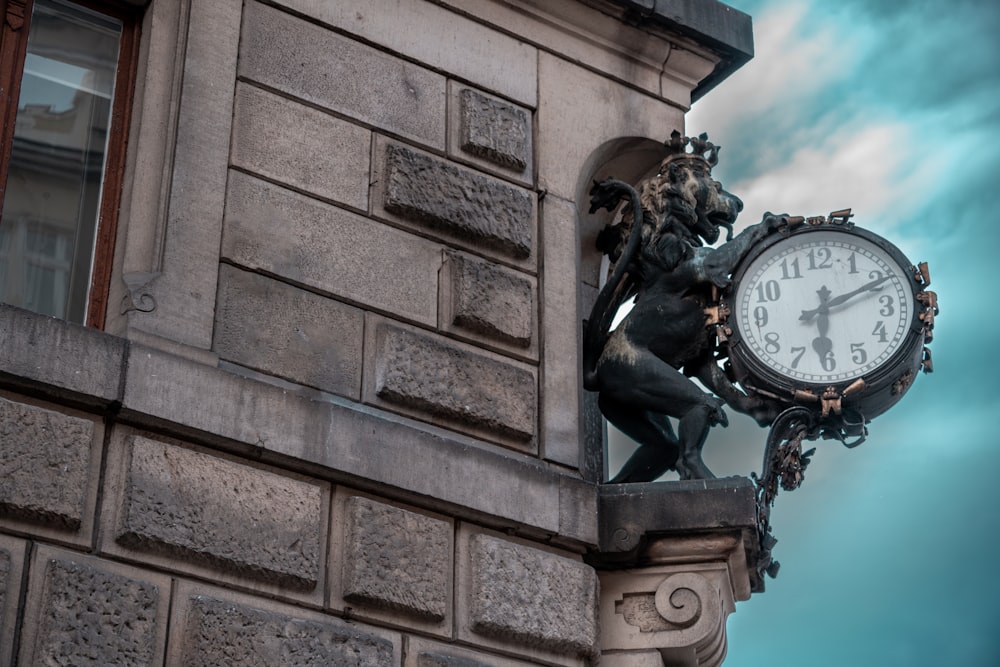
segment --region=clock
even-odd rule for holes
[[[935,293],[925,291],[930,279],[925,264],[915,268],[897,247],[878,235],[847,222],[849,211],[841,211],[767,238],[752,248],[733,274],[732,284],[722,296],[724,308],[729,314],[726,324],[731,371],[746,390],[790,403],[815,404],[824,415],[843,415],[856,429],[894,404],[906,392],[919,369],[931,370],[929,350],[924,346],[930,339],[937,307]]]

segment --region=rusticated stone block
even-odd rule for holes
[[[124,501],[116,539],[123,546],[139,550],[164,553],[177,558],[302,590],[313,590],[319,578],[322,513],[321,507],[322,491],[318,486],[178,447],[135,436],[132,440],[131,455],[126,474]]]
[[[384,203],[385,210],[435,229],[441,229],[477,246],[488,247],[517,259],[529,258],[533,248],[533,213],[532,196],[526,191],[489,177],[399,145],[389,144],[386,149]]]
[[[343,596],[345,600],[370,604],[377,607],[396,610],[435,621],[443,620],[448,608],[451,552],[451,526],[444,521],[380,503],[361,497],[351,497],[346,504],[347,524],[343,574]]]
[[[47,562],[39,603],[39,614],[31,665],[94,665],[138,666],[155,664],[158,656],[157,625],[166,621],[158,617],[160,591],[156,585],[64,558],[51,558]]]
[[[460,146],[462,150],[490,161],[501,166],[521,171],[525,169],[530,158],[530,126],[528,114],[522,109],[492,97],[488,97],[470,89],[463,89],[460,94],[461,106],[461,139]]]
[[[597,634],[596,615],[596,576],[592,568],[582,563],[487,535],[479,534],[471,537],[471,588],[469,592],[470,628],[474,633],[492,638],[521,643],[527,646],[563,653],[589,654],[594,648]]]
[[[526,369],[473,352],[443,339],[415,333],[383,322],[378,325],[376,337],[377,356],[375,374],[375,393],[383,400],[413,408],[432,416],[442,417],[521,441],[528,441],[533,437],[535,425],[536,383],[534,375]]]
[[[451,323],[457,327],[521,348],[530,347],[534,328],[535,292],[533,281],[522,274],[487,261],[473,258],[450,252]]]
[[[0,398],[0,513],[61,528],[76,530],[81,526],[87,494],[88,471],[95,424],[89,420]]]
[[[434,653],[419,653],[417,660],[417,667],[493,667],[487,663],[468,658]]]
[[[363,334],[363,314],[361,310],[262,276],[222,265],[219,277],[219,302],[217,307],[214,346],[221,358],[331,392],[356,398],[360,395]]]
[[[272,611],[266,611],[240,604],[218,600],[204,596],[193,596],[188,599],[187,616],[183,634],[183,657],[180,663],[187,667],[214,667],[218,665],[238,665],[246,667],[297,667],[303,665],[334,665],[348,667],[390,667],[393,663],[393,644],[387,639],[331,619],[326,622],[298,618]]]

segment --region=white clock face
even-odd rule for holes
[[[793,235],[769,247],[748,266],[735,292],[736,324],[749,353],[770,369],[786,377],[809,383],[839,383],[869,374],[889,360],[904,343],[914,312],[911,277],[884,249],[855,234],[828,229]]]

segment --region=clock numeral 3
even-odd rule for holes
[[[883,306],[878,313],[886,317],[893,315],[895,311],[893,306],[894,302],[893,297],[889,295],[883,295],[879,297],[879,303],[883,305]]]

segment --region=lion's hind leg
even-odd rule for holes
[[[648,482],[656,479],[669,470],[674,468],[680,452],[679,442],[666,415],[637,409],[633,406],[608,398],[603,392],[599,398],[599,407],[606,418],[620,430],[639,444],[622,468],[608,483]]]
[[[614,481],[650,481],[675,466],[683,479],[715,477],[701,459],[701,449],[712,425],[727,423],[721,400],[703,391],[683,374],[647,350],[633,348],[631,356],[603,359],[599,369],[601,384],[600,407],[605,416],[625,433],[640,443],[640,447]],[[678,437],[670,426],[666,416],[679,418]],[[649,478],[659,468],[659,473]]]

